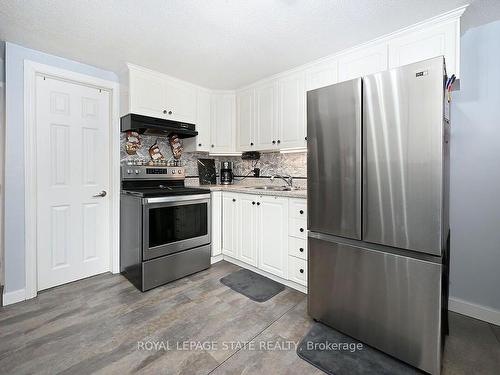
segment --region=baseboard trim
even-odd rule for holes
[[[26,300],[26,293],[25,289],[21,289],[16,291],[8,292],[4,293],[3,298],[3,306],[5,306]]]
[[[303,293],[307,294],[307,287],[289,280],[287,280],[269,273],[253,266],[245,263],[241,261],[226,255],[223,256],[224,260],[250,270],[254,272],[262,275],[271,279]]]
[[[223,260],[223,255],[221,254],[214,256],[211,257],[211,264],[213,264]]]
[[[500,311],[484,306],[465,301],[457,298],[449,297],[449,310],[457,313],[481,320],[490,323],[500,326]]]

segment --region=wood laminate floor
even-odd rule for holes
[[[0,308],[0,374],[125,374],[130,373],[159,374],[321,374],[319,370],[300,359],[295,352],[295,346],[306,333],[312,323],[306,312],[306,295],[289,288],[263,304],[254,302],[219,283],[218,279],[240,268],[227,262],[219,262],[210,269],[144,293],[139,292],[121,275],[104,274],[42,292],[36,299]],[[500,328],[477,320],[450,313],[450,332],[445,349],[443,374],[498,374],[500,370]]]

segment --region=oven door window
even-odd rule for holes
[[[194,238],[207,235],[208,231],[207,214],[207,203],[192,204],[151,208],[149,211],[149,248],[164,245],[175,242]]]

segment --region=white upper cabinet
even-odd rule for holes
[[[164,112],[166,108],[166,89],[163,81],[161,75],[148,72],[133,68],[130,68],[129,73],[129,110],[124,113],[134,113],[157,118],[165,118]]]
[[[235,94],[231,93],[212,93],[211,116],[211,138],[210,153],[235,153],[236,129],[236,99]]]
[[[196,106],[197,96],[196,88],[186,83],[167,78],[164,80],[166,89],[166,102],[165,106],[167,111],[166,118],[174,120],[192,123],[196,123],[197,104]]]
[[[195,123],[197,106],[196,103],[196,87],[190,84],[147,69],[131,65],[128,65],[128,101],[124,101],[129,109],[121,112],[129,112],[158,118],[162,118],[184,122]]]
[[[300,72],[279,79],[278,84],[278,122],[277,145],[280,149],[287,148],[295,148],[306,147],[306,101],[305,78],[304,72]]]
[[[252,88],[237,93],[236,97],[237,103],[237,121],[238,135],[237,148],[241,151],[255,150],[255,142],[254,138],[255,134],[255,90]]]
[[[314,65],[310,67],[306,70],[306,90],[308,91],[327,86],[334,84],[338,82],[338,61],[334,59],[330,59],[327,61],[323,61]]]
[[[210,91],[199,88],[197,91],[197,100],[196,129],[198,135],[194,138],[188,138],[184,139],[184,147],[185,151],[199,151],[208,152],[210,151],[211,139],[210,135],[211,129],[210,130],[211,120],[211,95]]]
[[[460,55],[459,33],[459,20],[453,20],[453,21],[430,28],[426,28],[403,36],[397,37],[389,41],[389,68],[397,67],[439,56],[445,56],[446,66],[448,75],[454,74],[459,75],[457,63]]]
[[[387,44],[383,43],[377,45],[360,49],[352,52],[349,52],[339,57],[338,68],[338,75],[339,81],[345,81],[381,71],[387,70],[388,66],[387,55]]]
[[[256,114],[255,139],[255,150],[266,150],[277,149],[277,104],[277,84],[275,80],[260,85],[255,88]]]

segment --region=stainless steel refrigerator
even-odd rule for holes
[[[446,328],[447,290],[447,260],[449,237],[448,208],[449,124],[444,115],[444,86],[445,72],[444,59],[440,57],[307,92],[308,191],[308,312],[313,318],[425,371],[434,374],[440,373],[444,326]]]

